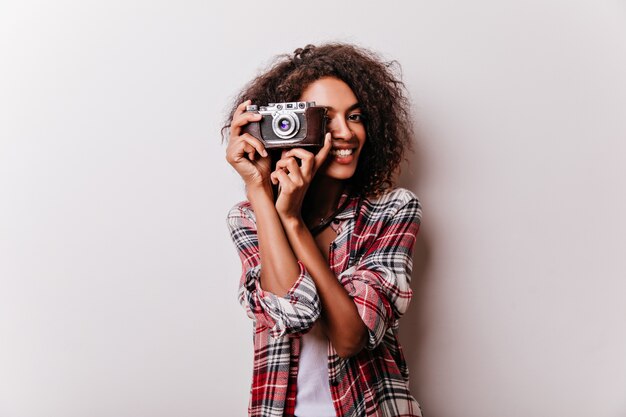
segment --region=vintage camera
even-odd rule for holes
[[[276,148],[288,148],[299,147],[318,148],[323,146],[326,129],[326,107],[316,106],[314,102],[304,102],[299,102],[270,103],[266,106],[248,105],[246,111],[259,113],[263,116],[260,121],[249,123],[242,128],[243,132],[249,133],[263,142],[265,147],[269,149]]]

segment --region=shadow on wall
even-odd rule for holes
[[[421,369],[427,361],[422,357],[429,329],[432,324],[426,310],[428,289],[431,284],[429,270],[431,255],[431,249],[430,238],[423,226],[428,223],[429,212],[434,209],[424,200],[420,193],[424,179],[428,177],[424,171],[427,166],[425,162],[427,157],[420,146],[421,132],[416,132],[417,139],[414,143],[414,152],[407,152],[406,159],[401,168],[401,172],[397,180],[397,184],[414,192],[419,199],[423,209],[422,223],[417,236],[413,258],[413,265],[411,287],[413,291],[413,296],[407,312],[400,320],[400,328],[399,337],[410,372],[410,391],[420,404],[425,414],[428,408],[420,394],[426,392],[420,386],[420,381],[425,381],[427,369]]]

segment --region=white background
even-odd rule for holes
[[[235,299],[241,266],[225,225],[226,210],[245,196],[239,179],[225,161],[219,131],[226,109],[234,96],[275,55],[327,39],[354,42],[400,62],[420,134],[400,181],[422,199],[424,216],[415,255],[414,298],[400,329],[411,372],[411,389],[428,417],[626,417],[626,265],[625,261],[626,211],[626,4],[622,1],[370,1],[256,2],[239,0],[230,3],[141,1],[3,1],[0,6],[0,417],[158,417],[243,416],[246,412],[252,365],[251,323]]]

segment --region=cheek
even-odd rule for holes
[[[367,141],[365,137],[365,134],[362,135],[364,136],[359,136],[360,148],[363,149],[363,148],[367,143]]]
[[[366,131],[364,126],[362,126],[357,130],[356,129],[355,133],[361,144],[361,148],[363,146],[366,141]]]

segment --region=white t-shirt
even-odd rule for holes
[[[297,381],[297,390],[295,416],[300,417],[337,417],[332,401],[329,382],[328,367],[328,340],[323,331],[318,320],[314,325],[311,330],[302,336]]]

